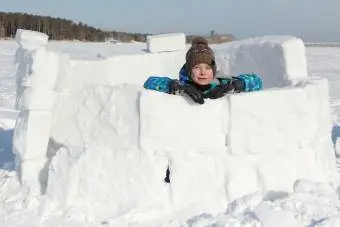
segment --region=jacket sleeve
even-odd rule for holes
[[[262,80],[258,75],[251,73],[249,74],[242,74],[236,77],[232,77],[235,79],[238,79],[244,82],[244,87],[243,91],[245,92],[254,91],[262,90],[263,87]]]
[[[228,84],[235,80],[239,80],[243,82],[241,88],[242,86],[242,92],[257,91],[262,89],[262,81],[260,77],[257,75],[252,73],[250,74],[241,74],[238,76],[230,78],[221,78],[220,80],[221,84]]]
[[[144,85],[143,85],[145,89],[153,90],[166,93],[170,93],[170,83],[172,80],[171,78],[165,77],[151,76],[145,81]]]

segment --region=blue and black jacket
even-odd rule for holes
[[[204,93],[209,92],[217,86],[223,84],[228,84],[232,82],[232,80],[239,80],[243,82],[243,89],[241,92],[257,91],[262,89],[262,82],[261,78],[257,75],[252,73],[246,74],[241,74],[237,76],[229,78],[217,78],[212,81],[209,85],[200,86],[193,82],[191,78],[188,74],[185,69],[185,65],[179,70],[179,80],[181,84],[191,84],[195,86],[199,89]],[[158,91],[166,93],[170,93],[170,84],[173,79],[168,77],[152,76],[146,80],[144,84],[144,88]]]

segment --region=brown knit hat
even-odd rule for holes
[[[192,40],[192,41],[190,49],[187,51],[186,56],[186,70],[189,75],[190,75],[192,68],[196,65],[201,63],[205,63],[211,66],[213,70],[214,76],[216,72],[216,67],[215,58],[214,54],[212,50],[208,45],[208,41],[205,38],[201,37],[197,37]]]

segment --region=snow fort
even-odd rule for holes
[[[148,37],[146,49],[136,53],[91,60],[73,59],[68,55],[51,51],[46,46],[49,40],[45,34],[26,30],[18,30],[16,37],[19,46],[16,53],[17,75],[17,99],[16,108],[21,111],[15,126],[13,149],[16,155],[16,172],[21,185],[29,191],[28,198],[43,198],[42,207],[48,205],[51,213],[74,212],[88,220],[111,218],[118,222],[126,220],[137,222],[152,217],[156,219],[177,213],[186,218],[202,213],[215,214],[226,210],[228,203],[247,194],[257,192],[264,196],[270,193],[291,192],[295,182],[302,179],[324,183],[335,187],[335,156],[331,136],[331,116],[328,98],[328,80],[311,77],[307,74],[307,65],[303,40],[289,36],[267,36],[235,41],[230,43],[211,45],[216,55],[219,75],[230,75],[253,72],[262,77],[264,87],[262,91],[229,95],[218,100],[209,100],[203,105],[196,105],[180,97],[143,89],[142,84],[150,74],[177,77],[179,69],[185,61],[186,46],[184,34],[162,34]],[[167,168],[171,171],[171,184],[164,182]]]

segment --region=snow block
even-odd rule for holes
[[[16,33],[16,34],[15,38],[18,44],[24,49],[28,50],[35,49],[39,47],[44,46],[48,43],[48,35],[35,31],[22,29],[18,29]]]
[[[263,84],[264,88],[280,87],[297,84],[300,80],[304,80],[308,78],[307,69],[307,63],[304,44],[302,40],[295,37],[287,36],[265,36],[236,41],[225,44],[217,45],[213,47],[216,57],[216,61],[219,73],[222,77],[223,75],[236,76],[245,73],[257,73],[263,80]]]
[[[309,101],[315,101],[307,99],[306,92],[302,89],[285,89],[283,90],[273,90],[248,94],[237,95],[230,97],[231,107],[231,129],[229,133],[229,141],[230,149],[233,153],[238,154],[271,152],[276,153],[290,148],[291,145],[295,146],[298,145],[303,146],[305,142],[309,141],[314,138],[315,131],[311,130],[313,125],[311,120],[312,114],[308,109]],[[268,106],[270,106],[270,111],[268,111]]]
[[[18,101],[15,107],[19,110],[37,110],[48,111],[52,111],[57,95],[57,93],[51,90],[42,90],[29,87],[23,89],[23,92]]]
[[[73,155],[74,148],[69,148],[65,147],[58,151],[56,155],[52,160],[48,178],[48,187],[46,193],[52,203],[64,204],[64,208],[75,208],[91,217],[94,213],[97,217],[118,217],[128,212],[132,212],[136,210],[147,212],[151,209],[159,208],[170,203],[168,191],[166,185],[163,180],[166,167],[166,159],[159,157],[153,157],[146,154],[133,147],[123,150],[113,150],[109,147],[102,144],[92,144],[87,147],[80,155],[76,156]]]
[[[164,94],[152,91],[142,91],[140,99],[140,145],[143,151],[166,159],[171,172],[171,198],[173,209],[179,210],[190,207],[198,213],[203,212],[207,209],[211,212],[216,213],[222,210],[226,205],[227,197],[225,193],[225,185],[224,181],[225,177],[226,139],[226,135],[228,131],[228,99],[222,99],[213,101],[209,100],[203,105],[198,105],[189,100],[182,97]]]
[[[80,210],[84,210],[90,214],[106,215],[109,213],[117,216],[134,209],[145,209],[149,207],[158,207],[168,203],[169,198],[164,178],[168,162],[166,158],[143,152],[138,149],[139,137],[139,107],[138,103],[140,87],[131,85],[122,85],[110,87],[90,87],[64,99],[56,106],[55,119],[49,145],[49,152],[55,154],[49,167],[46,195],[53,201],[66,205],[72,204],[78,206]],[[93,171],[94,165],[97,170]]]
[[[21,111],[18,117],[15,128],[13,138],[13,151],[17,157],[21,160],[26,160],[38,158],[42,158],[46,155],[52,120],[52,114],[48,112],[40,111]]]
[[[152,53],[156,53],[169,51],[186,50],[186,38],[184,34],[182,33],[174,33],[172,34],[165,34],[157,35],[147,36],[147,48],[148,52]]]
[[[229,139],[229,149],[235,154],[245,154],[270,152],[275,153],[282,152],[296,146],[302,147],[317,139],[330,135],[331,130],[330,109],[328,99],[326,95],[328,91],[327,81],[322,80],[318,80],[297,88],[289,88],[277,90],[269,90],[261,92],[238,94],[240,95],[229,96],[231,108]]]
[[[150,54],[150,53],[116,56],[101,60],[94,61],[74,60],[70,60],[64,59],[60,64],[60,68],[64,68],[64,73],[60,73],[56,88],[59,92],[68,91],[77,91],[89,85],[93,86],[96,85],[117,85],[126,83],[142,85],[148,77],[152,75],[167,76],[174,78],[176,78],[180,69],[183,65],[185,61],[185,51],[173,51],[175,52],[155,53]]]
[[[42,89],[47,90],[53,90],[58,79],[58,75],[59,67],[63,67],[58,65],[59,59],[59,55],[53,52],[48,51],[44,48],[40,48],[34,50],[28,51],[24,53],[24,57],[18,65],[17,74],[16,72],[17,81],[17,85],[18,89],[25,87],[29,87]]]
[[[195,152],[200,153],[209,152],[207,153],[225,151],[226,147],[226,136],[228,129],[228,104],[226,99],[222,99],[208,102],[209,100],[203,105],[195,104],[188,99],[178,96],[169,95],[157,92],[147,90],[142,92],[140,100],[140,116],[141,120],[140,139],[141,147],[149,151],[157,151]]]
[[[135,85],[125,84],[127,85],[107,86],[91,86],[77,92],[67,95],[58,97],[54,110],[54,119],[52,127],[51,136],[56,142],[70,146],[75,146],[86,145],[95,142],[99,144],[103,144],[114,149],[126,149],[134,145],[138,145],[139,141],[139,103],[138,103],[141,87]],[[71,130],[64,130],[68,128]]]
[[[225,171],[227,155],[223,152],[215,153],[201,153],[181,149],[167,155],[169,162],[171,186],[171,202],[173,210],[190,210],[194,214],[205,213],[208,209],[210,214],[216,214],[226,209],[226,207],[229,201],[229,197],[226,191],[226,176]]]
[[[329,98],[329,87],[328,80],[324,78],[322,79],[317,78],[309,80],[311,82],[306,85],[306,91],[308,95],[311,100],[318,100],[311,103],[311,108],[313,112],[313,117],[318,125],[317,133],[316,137],[321,138],[324,136],[329,134],[333,126],[332,119],[328,116],[332,116],[330,103]]]
[[[53,114],[49,112],[39,111],[21,111],[16,121],[13,137],[13,153],[16,155],[15,160],[15,168],[20,182],[22,186],[28,189],[31,196],[37,196],[41,195],[41,175],[47,162],[47,151]]]
[[[37,196],[41,195],[42,188],[44,187],[42,184],[43,180],[41,177],[41,173],[44,169],[47,160],[46,160],[44,156],[43,158],[31,160],[24,160],[20,162],[20,165],[16,165],[17,170],[17,174],[20,182],[23,187],[28,189],[30,193],[31,196]]]
[[[279,191],[292,192],[292,186],[298,179],[306,179],[326,184],[331,184],[336,185],[336,172],[334,154],[332,154],[332,145],[330,140],[324,137],[323,139],[314,141],[310,144],[300,148],[290,149],[278,154],[265,156],[255,164],[255,169],[257,170],[258,178],[261,183],[260,186],[264,192],[273,191]]]
[[[67,56],[56,54],[57,57],[41,48],[28,51],[21,48],[17,53],[18,105],[22,110],[17,120],[13,143],[14,152],[17,156],[17,171],[21,182],[33,191],[45,196],[41,209],[54,214],[62,213],[71,217],[81,217],[98,222],[109,219],[138,222],[153,218],[159,220],[175,213],[182,213],[184,218],[199,214],[224,212],[227,208],[227,203],[249,194],[257,193],[264,197],[271,192],[292,192],[294,183],[299,179],[314,180],[335,185],[335,157],[332,143],[327,81],[319,79],[308,79],[305,68],[301,40],[289,37],[265,37],[214,46],[221,64],[221,73],[234,74],[254,72],[262,76],[267,89],[263,91],[230,95],[217,100],[206,100],[205,105],[198,105],[183,97],[143,90],[142,84],[149,75],[176,77],[185,59],[185,50],[157,53],[147,53],[119,56],[94,61],[72,60]],[[53,105],[48,105],[48,99],[38,100],[40,96],[49,97],[52,103],[53,92],[58,93]],[[294,65],[289,52],[295,48],[296,60],[301,65]],[[164,182],[167,168],[170,168],[170,184]]]

